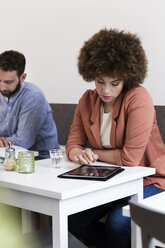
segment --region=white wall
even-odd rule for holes
[[[26,71],[28,75],[27,80],[33,82],[43,90],[47,98],[50,103],[76,103],[84,91],[89,87],[93,88],[95,84],[83,82],[77,71],[77,57],[82,44],[86,40],[96,32],[105,27],[122,29],[136,33],[140,36],[148,57],[149,63],[149,71],[144,86],[148,89],[152,96],[155,105],[165,105],[165,42],[165,30],[164,26],[165,20],[165,0],[0,0],[0,52],[11,49],[19,50],[24,53],[27,59],[27,64]]]

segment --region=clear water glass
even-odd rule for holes
[[[53,149],[49,150],[49,151],[51,162],[51,167],[54,168],[63,168],[64,166],[64,151],[63,151],[59,149]]]

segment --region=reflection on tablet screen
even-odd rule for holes
[[[104,177],[109,176],[112,172],[117,170],[119,168],[117,167],[111,167],[95,166],[88,166],[84,165],[78,168],[68,172],[67,174],[69,175],[80,176],[85,176],[94,177],[92,176],[100,177]]]
[[[117,174],[123,171],[124,169],[120,167],[116,166],[109,166],[95,165],[89,166],[91,165],[81,165],[81,166],[77,168],[70,171],[64,173],[60,175],[58,175],[58,177],[63,178],[69,178],[82,179],[99,180],[105,181]]]

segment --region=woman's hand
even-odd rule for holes
[[[87,148],[83,150],[78,148],[74,148],[70,151],[69,156],[69,158],[73,161],[77,163],[83,164],[87,164],[92,165],[94,161],[95,162],[98,158],[98,155],[93,152],[90,148]]]

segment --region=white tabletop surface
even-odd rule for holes
[[[35,162],[35,173],[29,174],[21,174],[16,171],[5,171],[1,165],[0,170],[0,181],[1,187],[12,189],[18,190],[45,196],[63,200],[68,198],[87,193],[118,184],[124,183],[124,182],[128,181],[128,178],[132,180],[136,179],[153,174],[154,174],[155,170],[154,168],[142,167],[139,166],[135,167],[124,167],[125,169],[124,171],[110,179],[106,181],[97,181],[74,179],[65,179],[59,178],[56,176],[66,171],[70,170],[79,166],[79,165],[67,160],[66,160],[64,165],[64,169],[57,169],[51,168],[50,159],[46,159],[44,160],[40,160]],[[95,162],[96,165],[100,164],[105,165],[109,165],[101,162]]]

